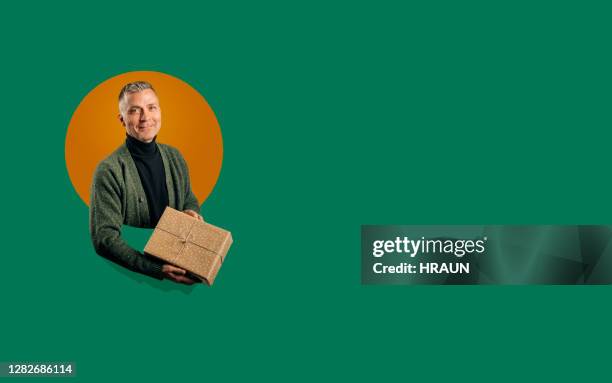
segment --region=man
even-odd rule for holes
[[[126,142],[98,165],[94,175],[91,191],[90,228],[92,242],[97,253],[131,270],[159,279],[167,278],[178,283],[191,284],[195,282],[186,276],[186,271],[144,255],[129,246],[121,237],[121,228],[123,224],[139,227],[152,228],[156,225],[167,205],[201,220],[198,201],[191,190],[187,164],[177,149],[167,145],[156,143],[156,137],[161,127],[161,111],[157,95],[152,85],[143,81],[126,84],[121,90],[119,96],[119,120],[127,132]]]

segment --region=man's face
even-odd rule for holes
[[[149,88],[139,92],[128,94],[126,98],[124,107],[120,114],[119,118],[126,130],[127,134],[142,142],[150,143],[158,133],[161,127],[161,110],[159,105],[159,101],[154,91]]]

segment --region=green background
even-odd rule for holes
[[[0,24],[2,37],[1,86],[3,180],[0,361],[76,361],[79,381],[108,381],[122,376],[157,382],[179,377],[207,381],[312,381],[336,379],[397,381],[401,379],[494,381],[567,381],[608,379],[612,315],[609,286],[361,286],[360,281],[360,224],[609,224],[612,210],[609,170],[611,85],[610,7],[594,2],[424,2],[407,6],[381,1],[361,5],[345,2],[187,4],[123,3],[1,5]],[[235,242],[214,287],[181,288],[167,281],[159,283],[123,271],[95,254],[88,238],[88,210],[73,190],[64,164],[64,139],[70,117],[84,95],[105,79],[130,70],[157,70],[179,77],[198,89],[213,107],[223,131],[225,155],[219,183],[201,211],[209,221],[233,231]],[[125,235],[134,243],[143,243],[149,233],[133,230]]]

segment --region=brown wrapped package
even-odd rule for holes
[[[212,285],[232,242],[232,237],[230,232],[194,218],[167,206],[144,250],[145,253],[184,269],[203,280],[207,285]]]

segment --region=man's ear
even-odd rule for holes
[[[125,127],[126,125],[122,115],[121,114],[120,112],[118,115],[119,116],[117,116],[122,125]]]

